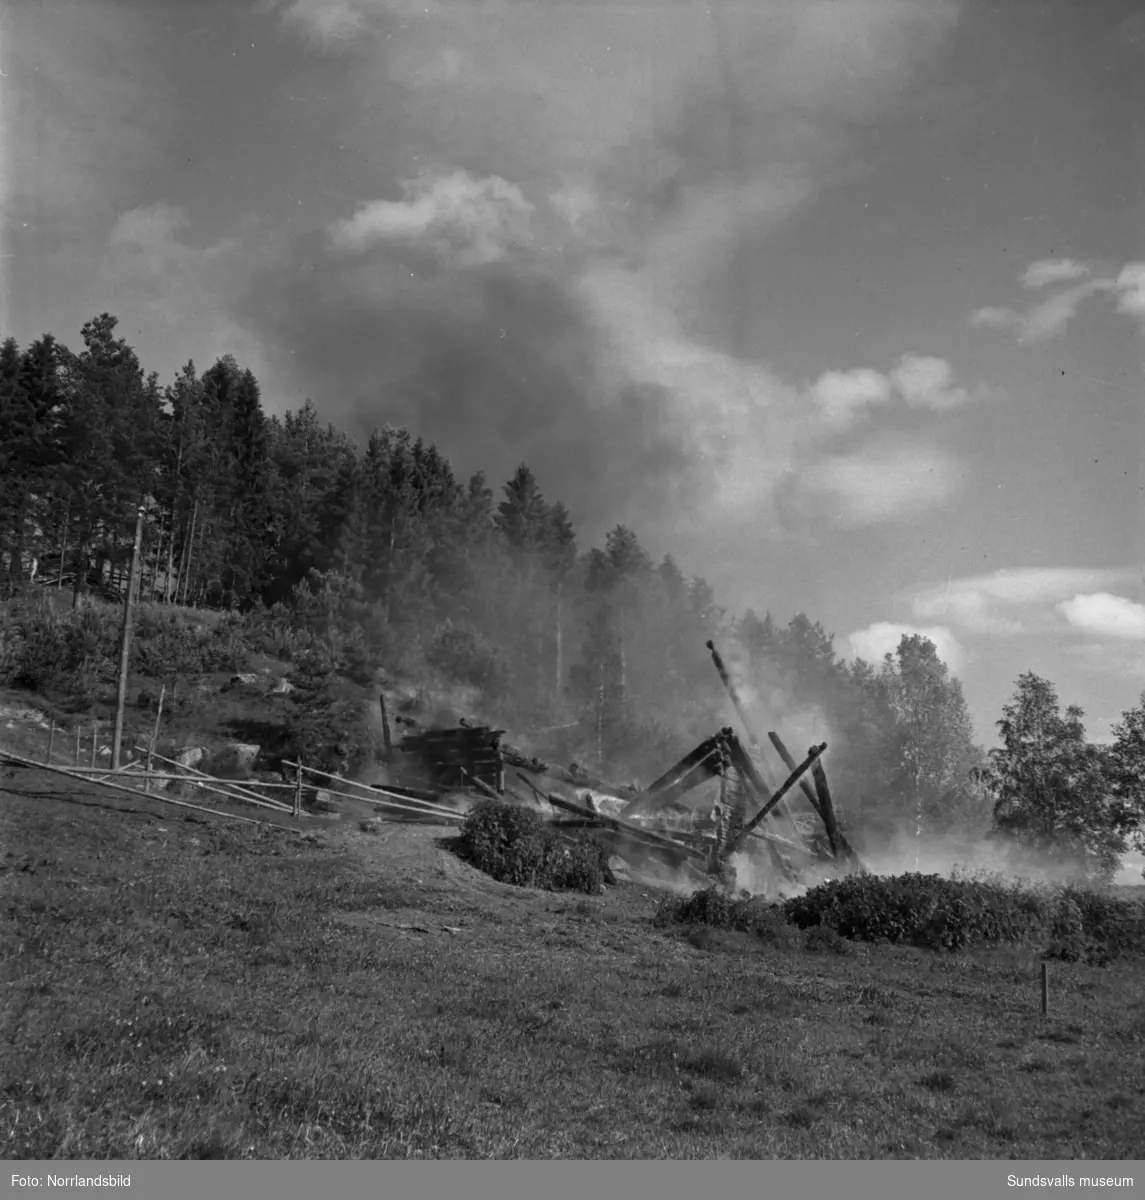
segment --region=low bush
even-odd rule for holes
[[[802,930],[822,927],[851,940],[917,945],[943,951],[1008,942],[1043,942],[1048,955],[1072,961],[1104,961],[1128,954],[1145,952],[1145,905],[1077,888],[1040,888],[993,878],[946,878],[936,875],[906,874],[890,877],[863,875],[827,882],[784,904],[787,917]]]
[[[468,813],[462,825],[459,850],[464,859],[496,880],[518,886],[529,886],[553,890],[574,890],[595,895],[616,881],[609,867],[607,850],[599,841],[585,834],[569,842],[547,826],[534,810],[490,799],[481,801]]]
[[[788,921],[782,907],[759,899],[735,899],[716,886],[697,891],[688,897],[667,896],[660,901],[653,923],[661,928],[677,924],[732,930],[754,934],[770,944],[778,946],[792,946],[800,942],[799,933]]]

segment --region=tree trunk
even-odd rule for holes
[[[183,577],[181,578],[183,598],[182,602],[185,607],[188,602],[190,591],[190,581],[193,558],[198,506],[197,496],[193,508],[186,546],[186,560]]]
[[[605,687],[602,671],[601,681],[598,689],[597,722],[597,762],[598,770],[602,775],[604,771],[603,744],[604,703]]]
[[[67,538],[70,516],[70,502],[65,506],[65,515],[60,546],[60,553],[59,568],[56,587],[58,591],[62,589],[62,580],[65,572],[67,545]]]
[[[562,609],[562,594],[563,582],[558,580],[556,591],[555,626],[556,642],[555,673],[555,693],[559,707],[562,696],[563,674]]]
[[[391,525],[388,553],[386,578],[383,607],[384,620],[388,629],[390,622],[391,599],[393,576],[393,570],[396,536],[396,525]]]
[[[171,603],[171,584],[173,567],[175,536],[175,515],[172,511],[172,522],[171,535],[168,542],[163,597],[164,603],[168,605]]]

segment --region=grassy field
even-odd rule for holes
[[[1145,1109],[1145,962],[1052,966],[1052,1013],[1039,1014],[1039,958],[1019,949],[953,956],[885,947],[813,952],[799,940],[781,949],[745,935],[653,928],[658,893],[631,882],[594,899],[513,889],[490,881],[456,859],[445,829],[396,825],[371,836],[351,822],[309,822],[303,832],[229,823],[107,793],[36,770],[0,770],[0,1008],[0,1152],[6,1159],[217,1157],[1129,1158],[1139,1156]]]

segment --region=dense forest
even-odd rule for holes
[[[269,615],[319,631],[299,671],[339,670],[371,679],[379,670],[414,677],[423,670],[478,690],[485,715],[525,734],[559,730],[559,749],[609,777],[647,779],[728,720],[726,698],[704,644],[718,641],[759,718],[801,748],[813,740],[829,740],[833,778],[848,824],[868,843],[905,831],[926,839],[1001,837],[1040,855],[1081,861],[1089,874],[1108,876],[1142,822],[1145,703],[1125,714],[1111,748],[1087,743],[1079,709],[1061,713],[1053,686],[1034,675],[1023,676],[999,723],[1004,747],[987,755],[976,745],[961,687],[926,638],[906,637],[882,663],[844,662],[822,626],[801,613],[786,621],[724,611],[704,578],[686,578],[670,555],[655,563],[632,530],[618,524],[599,547],[582,547],[565,505],[545,496],[525,463],[496,492],[482,473],[460,480],[438,450],[408,429],[382,425],[362,444],[322,421],[310,400],[298,411],[267,417],[255,375],[227,356],[200,374],[192,361],[166,386],[145,369],[108,313],[85,324],[79,353],[46,335],[23,349],[11,338],[0,347],[0,584],[10,592],[32,580],[69,588],[78,611],[93,588],[105,594],[124,584],[138,511],[143,510],[142,596],[155,604],[225,610],[248,622]],[[26,683],[14,641],[0,652],[0,682]]]

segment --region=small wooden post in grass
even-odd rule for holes
[[[77,720],[75,734],[75,766],[81,766],[81,725]]]
[[[94,768],[96,764],[99,724],[98,720],[93,719],[92,726],[92,744],[90,760],[90,766]]]
[[[1041,1011],[1043,1015],[1048,1015],[1049,1007],[1049,980],[1048,963],[1044,962],[1041,965]]]
[[[302,803],[302,790],[303,774],[301,758],[296,764],[296,784],[294,802],[294,815],[296,819],[300,819]]]
[[[53,718],[50,723],[48,743],[45,762],[50,764],[52,760],[52,754],[56,725]]]
[[[161,688],[153,734],[147,750],[146,770],[150,776],[152,769],[152,761],[159,734],[165,691],[165,683]],[[145,791],[150,792],[151,781],[149,777],[145,782]]]

